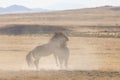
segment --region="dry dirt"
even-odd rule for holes
[[[120,78],[120,73],[118,72],[110,72],[94,71],[53,71],[55,70],[51,71],[46,71],[42,70],[40,71],[4,71],[2,72],[1,70],[0,75],[0,79],[3,80],[119,80]]]
[[[27,66],[25,59],[26,54],[32,49],[36,46],[41,45],[48,42],[50,38],[52,35],[48,37],[47,35],[39,36],[41,35],[25,36],[9,36],[4,35],[0,36],[0,54],[0,70],[1,68],[0,75],[0,79],[5,80],[38,80],[42,79],[47,80],[119,80],[120,78],[120,59],[120,44],[119,46],[120,41],[119,38],[94,38],[74,37],[69,37],[70,39],[69,43],[68,41],[68,46],[70,50],[69,68],[68,68],[67,72],[66,70],[60,70],[56,67],[55,62],[55,61],[52,55],[51,56],[43,57],[40,61],[40,71],[34,71],[34,69],[29,69]]]
[[[2,27],[3,28],[13,26],[13,28],[9,28],[7,32],[12,32],[10,31],[16,32],[16,25],[27,25],[27,29],[33,30],[29,28],[28,28],[31,24],[34,28],[34,25],[45,26],[43,25],[47,26],[64,27],[73,30],[72,34],[78,33],[77,34],[77,36],[73,35],[74,36],[69,36],[70,40],[68,43],[68,46],[70,50],[69,68],[66,70],[60,70],[56,67],[55,62],[53,55],[51,55],[47,57],[43,57],[40,61],[40,71],[34,71],[34,69],[29,69],[26,63],[25,58],[26,54],[31,50],[37,46],[48,42],[52,34],[48,35],[49,34],[41,34],[19,35],[4,35],[0,35],[0,80],[119,80],[120,78],[120,39],[118,38],[120,35],[120,26],[119,28],[120,22],[120,11],[115,11],[106,9],[98,8],[92,8],[94,9],[90,9],[74,10],[57,12],[43,13],[18,14],[12,14],[0,15],[0,31]],[[81,38],[81,32],[84,33],[88,33],[96,36],[93,37],[89,37],[91,36],[85,37],[83,34]],[[19,29],[18,26],[17,29]]]

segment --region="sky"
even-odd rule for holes
[[[59,10],[74,9],[84,8],[95,7],[107,5],[118,6],[120,6],[120,0],[0,0],[0,7],[5,7],[16,4],[16,5],[20,5],[30,8],[40,8],[54,10]]]

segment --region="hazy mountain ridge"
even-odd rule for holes
[[[18,5],[10,5],[12,6],[4,7],[6,8],[0,7],[0,13],[23,13],[36,12],[46,12],[50,11],[50,10],[39,8],[35,8],[31,9],[33,8],[28,8],[24,6]],[[101,9],[105,10],[108,9],[106,10],[116,11],[120,11],[120,7],[118,6],[113,6],[105,5],[107,6],[103,6],[91,8],[82,8],[85,9],[92,9],[90,10],[95,9]],[[81,9],[73,9],[76,10],[83,10]],[[72,9],[71,8],[71,10],[72,10]],[[53,9],[53,11],[54,11],[54,10]],[[58,10],[57,9],[57,11],[58,11]],[[66,10],[65,9],[65,11],[66,11]]]
[[[37,8],[33,9],[29,8],[19,5],[13,5],[9,6],[5,8],[0,7],[0,13],[18,13],[31,12],[44,12],[49,11],[47,9]]]
[[[120,7],[118,6],[113,6],[105,5],[107,6],[96,7],[98,8],[111,10],[116,11],[116,10],[120,10]]]

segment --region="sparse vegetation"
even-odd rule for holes
[[[0,72],[0,79],[3,80],[56,80],[109,80],[119,80],[120,78],[120,45],[120,39],[119,41],[120,35],[120,11],[115,9],[114,10],[110,9],[107,9],[111,7],[101,7],[103,8],[99,8],[76,10],[72,10],[64,11],[40,13],[12,14],[0,14],[0,69],[2,69]],[[70,49],[70,55],[69,66],[68,70],[72,70],[70,71],[40,71],[26,71],[28,68],[25,59],[26,54],[36,46],[46,43],[52,35],[51,33],[55,32],[56,31],[64,31],[66,32],[70,39],[68,46]],[[41,59],[40,62],[40,69],[44,68],[47,69],[56,69],[52,55],[50,57]],[[23,70],[21,71],[3,71],[5,70]],[[97,71],[88,71],[90,70],[99,70]],[[85,71],[78,71],[80,70],[87,70]]]

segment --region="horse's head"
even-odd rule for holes
[[[54,37],[59,38],[60,40],[60,38],[64,40],[65,41],[69,41],[69,39],[64,33],[60,32],[55,32],[55,33]]]
[[[66,42],[70,40],[69,39],[64,33],[60,32],[55,32],[54,36],[51,38],[50,43],[53,43],[51,44],[59,47],[60,46],[66,46]]]

